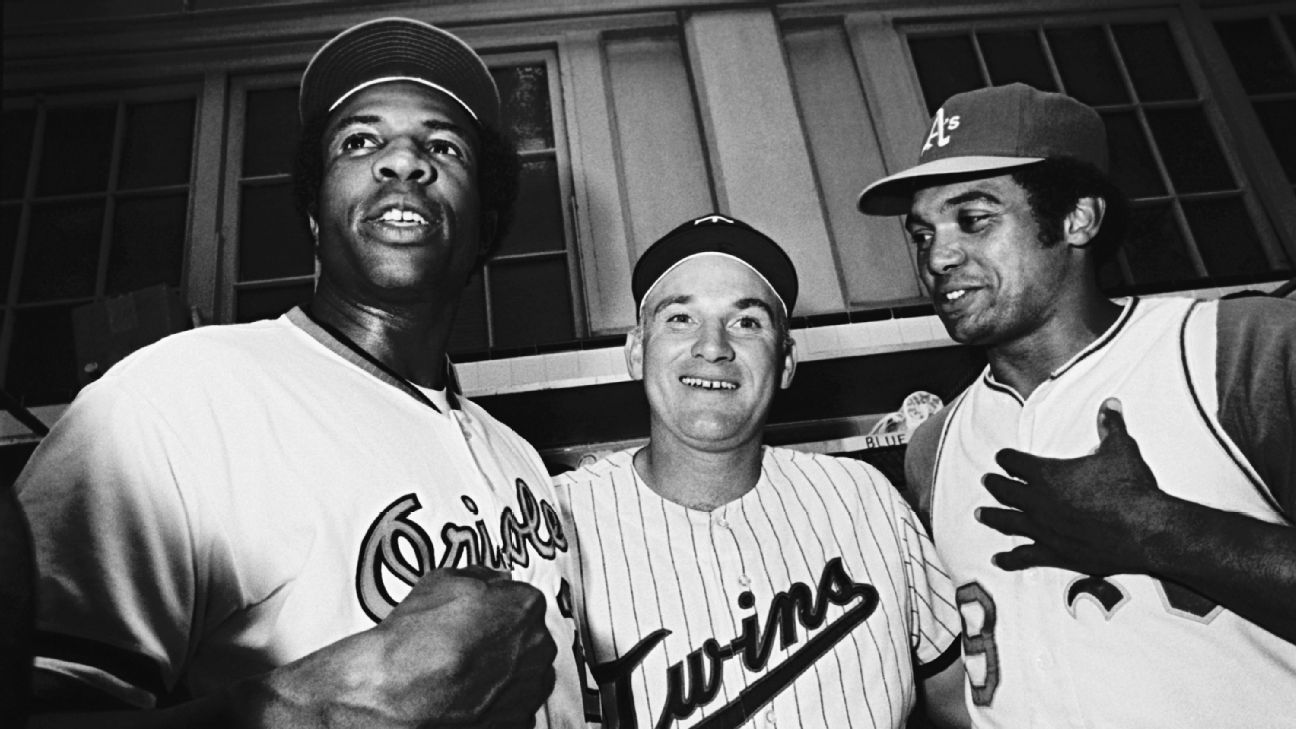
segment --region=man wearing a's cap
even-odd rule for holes
[[[929,712],[943,726],[966,726],[953,591],[919,520],[884,476],[865,462],[763,446],[762,433],[776,390],[790,386],[797,359],[787,325],[799,291],[793,262],[773,240],[739,220],[716,214],[687,221],[647,248],[633,269],[632,292],[640,317],[626,344],[627,369],[644,384],[650,413],[649,440],[557,478],[557,489],[578,559],[580,577],[574,606],[587,658],[601,693],[604,724],[611,727],[776,726],[816,728],[865,727],[899,729],[915,705],[919,676]]]
[[[574,655],[574,623],[558,608],[568,544],[546,469],[530,445],[457,392],[445,350],[464,283],[502,236],[516,189],[517,155],[499,134],[499,96],[484,62],[456,36],[422,22],[387,17],[348,29],[320,48],[303,75],[299,104],[303,128],[297,187],[315,239],[320,276],[311,303],[270,321],[195,329],[133,354],[81,393],[32,458],[16,487],[30,520],[40,569],[35,705],[39,711],[134,709],[113,719],[113,726],[262,727],[584,726]],[[91,712],[67,722],[102,727],[105,717]]]
[[[1265,297],[1204,301],[1185,298],[1110,300],[1097,287],[1096,260],[1119,246],[1125,200],[1108,179],[1106,135],[1100,115],[1074,98],[1015,84],[954,95],[941,106],[922,139],[917,165],[868,185],[858,202],[865,214],[902,214],[934,306],[952,339],[985,348],[989,367],[974,384],[913,434],[905,460],[909,485],[958,590],[972,719],[978,727],[1275,727],[1296,715],[1296,454],[1296,302]]]

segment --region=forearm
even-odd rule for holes
[[[1158,531],[1147,542],[1148,572],[1158,577],[1174,581],[1199,593],[1290,642],[1296,643],[1296,611],[1292,610],[1292,596],[1296,594],[1296,527],[1267,523],[1243,514],[1215,509],[1194,503],[1175,499]]]

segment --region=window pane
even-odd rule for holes
[[[1051,74],[1037,35],[1033,30],[994,32],[979,33],[978,38],[993,86],[1015,82],[1021,82],[1045,91],[1057,91],[1056,84]]]
[[[1148,122],[1174,186],[1179,193],[1235,189],[1235,182],[1213,132],[1201,108],[1186,109],[1147,110]]]
[[[188,183],[192,156],[195,118],[195,103],[192,98],[158,103],[129,105],[126,114],[126,133],[118,188],[122,189]]]
[[[116,115],[115,105],[84,108],[70,108],[50,109],[46,115],[45,135],[37,189],[39,195],[52,195],[107,190]]]
[[[985,83],[981,76],[977,59],[971,39],[965,35],[945,37],[910,38],[909,45],[929,113],[933,114],[950,95],[983,87]]]
[[[109,256],[106,289],[108,295],[123,293],[155,284],[179,285],[184,248],[188,198],[185,193],[170,195],[119,199],[114,215],[114,233]]]
[[[500,262],[490,267],[490,282],[495,340],[495,347],[510,347],[573,340],[575,336],[565,260],[560,257],[549,260],[520,262],[516,263]]]
[[[1271,268],[1262,250],[1259,237],[1240,198],[1183,202],[1185,214],[1208,272],[1213,277],[1245,276],[1268,272]]]
[[[1150,101],[1197,98],[1197,93],[1185,69],[1177,47],[1168,27],[1164,24],[1155,24],[1114,26],[1113,31],[1138,96],[1144,102]]]
[[[1265,131],[1269,141],[1290,183],[1296,184],[1296,133],[1296,100],[1288,100],[1255,102],[1255,110]]]
[[[1267,19],[1263,18],[1217,22],[1216,28],[1247,94],[1261,94],[1296,90],[1296,74],[1285,57],[1282,49]]]
[[[1132,211],[1130,233],[1124,245],[1124,251],[1137,284],[1186,284],[1199,278],[1188,252],[1170,205],[1156,205],[1136,208]]]
[[[1159,174],[1144,132],[1133,112],[1103,114],[1108,134],[1111,173],[1114,181],[1130,198],[1149,197],[1165,194],[1165,186]]]
[[[509,254],[546,251],[564,251],[565,247],[561,197],[556,162],[552,159],[541,158],[524,161],[521,171],[519,196],[514,209],[514,224],[499,249],[499,254]]]
[[[1115,104],[1129,102],[1128,93],[1122,81],[1118,65],[1113,57],[1104,32],[1098,27],[1049,29],[1046,34],[1066,92],[1078,100],[1091,105]]]
[[[238,280],[244,281],[313,274],[314,270],[313,242],[306,222],[295,206],[291,183],[243,185],[240,210]]]
[[[313,292],[313,282],[272,287],[237,289],[236,322],[246,322],[277,317],[295,306],[308,304]]]
[[[33,206],[21,286],[21,301],[30,301],[77,297],[93,297],[96,293],[97,269],[104,208],[103,200],[49,203]]]
[[[299,128],[296,105],[298,92],[296,86],[291,88],[248,91],[246,97],[246,117],[243,139],[242,177],[250,177],[284,173],[291,173],[296,150]]]
[[[633,256],[637,257],[650,243],[676,226],[679,222],[713,210],[715,205],[693,97],[678,36],[618,39],[609,42],[606,51],[625,187],[623,192],[629,211]],[[616,195],[610,189],[601,194]]]
[[[0,206],[0,306],[8,300],[9,283],[12,272],[13,260],[21,211],[20,205],[14,204]]]
[[[71,311],[74,305],[26,309],[15,312],[15,325],[5,385],[8,391],[21,399],[28,406],[70,401],[77,388],[75,349],[72,326]]]
[[[461,298],[448,348],[449,353],[473,352],[485,350],[489,347],[483,275],[479,272],[469,280]]]
[[[3,112],[1,130],[3,140],[0,152],[4,156],[0,161],[3,189],[1,194],[5,200],[21,197],[24,192],[31,146],[33,139],[34,112],[29,110]]]
[[[502,116],[522,151],[531,151],[554,148],[554,139],[547,70],[544,64],[490,69],[500,91]]]

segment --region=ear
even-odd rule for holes
[[[636,326],[628,332],[624,348],[624,355],[628,373],[631,375],[632,379],[643,380],[643,331],[641,326]]]
[[[789,336],[787,341],[787,345],[783,360],[780,385],[780,389],[788,389],[792,383],[797,363],[796,346],[795,340]]]
[[[1106,206],[1106,200],[1100,197],[1081,197],[1063,222],[1063,237],[1068,245],[1082,248],[1088,245],[1098,233],[1104,218]]]

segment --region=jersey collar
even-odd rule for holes
[[[388,367],[334,327],[316,320],[299,307],[294,307],[285,315],[289,321],[335,354],[380,380],[403,391],[415,399],[436,411],[442,412],[417,386]],[[445,360],[447,400],[452,410],[460,410],[462,393],[453,364],[447,355]]]

